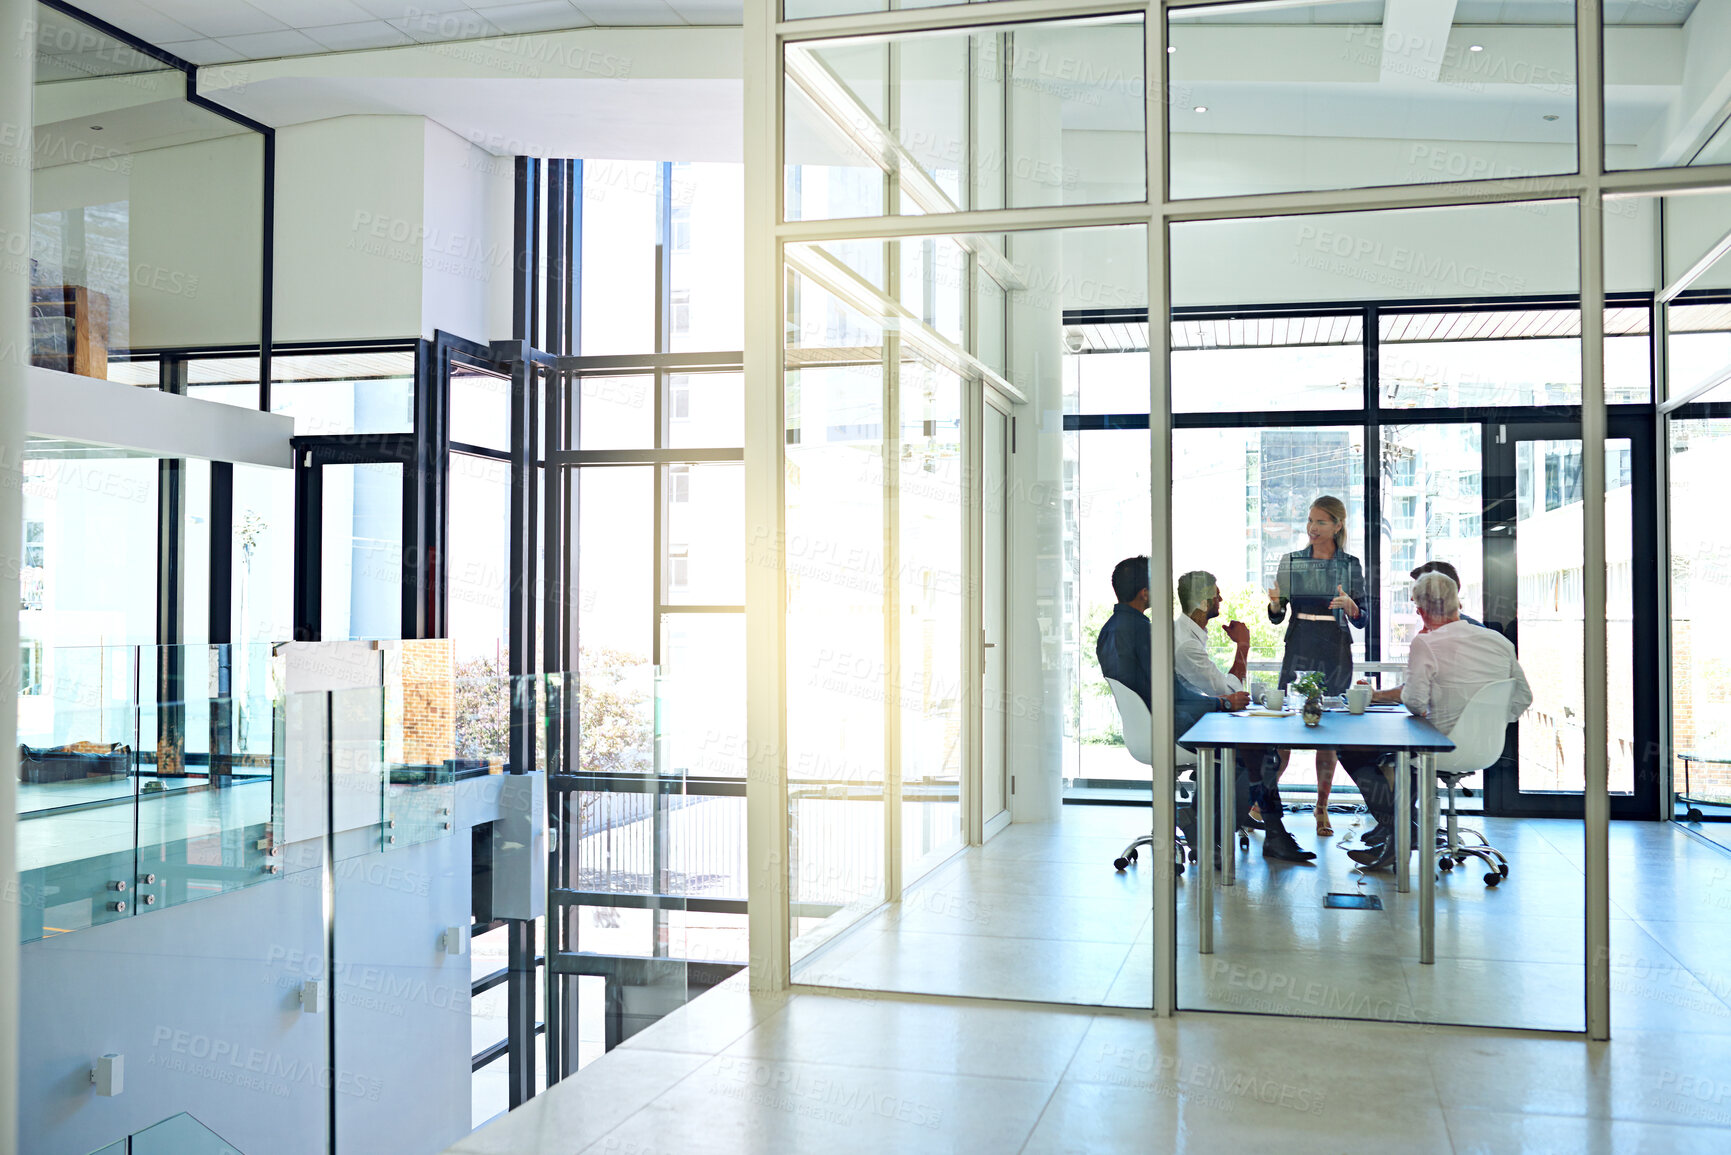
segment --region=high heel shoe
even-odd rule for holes
[[[1334,832],[1333,828],[1329,821],[1327,808],[1317,804],[1313,808],[1316,824],[1316,832],[1319,837],[1331,836]]]

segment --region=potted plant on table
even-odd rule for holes
[[[1323,675],[1319,672],[1311,672],[1295,680],[1293,684],[1295,689],[1304,696],[1304,700],[1301,713],[1305,724],[1310,727],[1319,725],[1323,711],[1322,700],[1326,685]]]

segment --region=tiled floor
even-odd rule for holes
[[[1322,867],[1300,868],[1241,858],[1240,886],[1223,892],[1214,957],[1193,954],[1193,917],[1181,899],[1181,1004],[1313,1016],[1370,1010],[1368,1022],[1251,1014],[1185,1014],[1159,1021],[1144,1013],[872,993],[750,996],[737,981],[708,994],[451,1150],[454,1155],[544,1152],[1084,1152],[1154,1150],[1642,1151],[1731,1151],[1731,962],[1731,855],[1671,827],[1623,823],[1612,827],[1613,1036],[1605,1045],[1574,1035],[1419,1024],[1405,1020],[1580,1021],[1580,839],[1578,824],[1490,822],[1515,864],[1506,888],[1486,892],[1476,870],[1439,883],[1437,966],[1418,965],[1412,903],[1387,881],[1367,882],[1390,906],[1383,913],[1321,910],[1320,892],[1357,886],[1341,852],[1325,845]],[[1070,807],[1058,825],[1019,828],[945,866],[894,915],[882,914],[813,958],[802,979],[870,978],[912,989],[1039,1000],[1145,998],[1152,961],[1146,880],[1114,873],[1109,862],[1136,810]]]
[[[1584,901],[1580,825],[1572,822],[1494,819],[1477,823],[1512,860],[1511,877],[1498,888],[1486,887],[1475,864],[1442,876],[1437,884],[1436,964],[1419,964],[1418,892],[1396,893],[1391,874],[1360,874],[1342,850],[1363,820],[1336,815],[1336,837],[1316,838],[1308,815],[1295,815],[1290,828],[1321,853],[1315,865],[1272,863],[1260,858],[1258,835],[1239,857],[1237,885],[1217,890],[1214,953],[1196,952],[1195,870],[1179,882],[1179,1006],[1190,1008],[1561,1030],[1584,1029]],[[1120,875],[1110,865],[1143,812],[1132,808],[1069,806],[1058,823],[1012,826],[991,843],[955,859],[914,888],[900,908],[881,911],[796,968],[796,982],[833,987],[1144,1008],[1152,1005],[1151,871],[1145,862]],[[1629,823],[1612,829],[1614,1009],[1672,1029],[1731,1027],[1731,967],[1714,952],[1731,946],[1731,857],[1673,827]],[[1374,893],[1382,911],[1325,909],[1328,893]]]

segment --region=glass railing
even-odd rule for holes
[[[238,646],[72,647],[46,650],[19,702],[19,858],[23,942],[83,929],[242,888],[319,864],[315,840],[332,830],[341,835],[340,853],[403,849],[454,833],[459,782],[505,771],[514,700],[532,702],[534,722],[522,736],[545,762],[548,689],[535,678],[458,679],[445,641]],[[360,688],[289,692],[303,686],[357,684]]]
[[[252,885],[271,876],[267,855],[276,771],[273,663],[270,646],[173,646],[46,648],[36,672],[18,697],[19,735],[18,799],[21,938],[29,941]]]
[[[244,1155],[239,1149],[228,1143],[190,1114],[183,1112],[96,1151],[91,1155]]]

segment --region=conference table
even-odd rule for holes
[[[1343,710],[1325,711],[1318,726],[1306,726],[1298,713],[1269,716],[1255,710],[1207,713],[1179,738],[1180,743],[1197,751],[1197,863],[1200,883],[1198,898],[1198,953],[1213,954],[1214,900],[1214,862],[1209,849],[1216,844],[1216,813],[1231,821],[1235,815],[1235,748],[1249,746],[1307,750],[1361,748],[1395,753],[1396,891],[1411,891],[1411,824],[1406,818],[1411,806],[1412,758],[1419,758],[1420,806],[1418,829],[1428,833],[1429,844],[1419,847],[1425,858],[1420,874],[1419,908],[1421,963],[1434,964],[1435,877],[1434,844],[1437,825],[1434,755],[1455,749],[1453,742],[1433,725],[1399,706],[1372,707],[1357,716]],[[1235,886],[1234,855],[1230,837],[1223,841],[1221,885]]]

